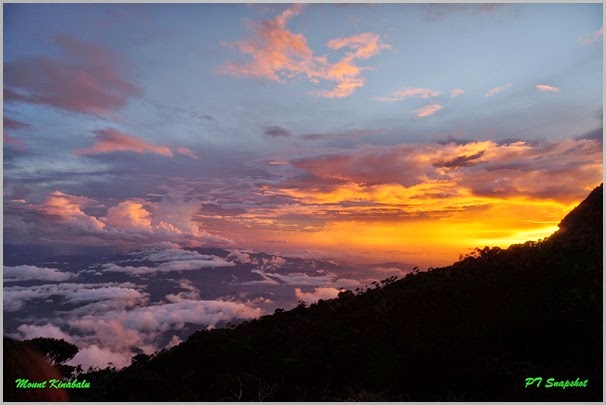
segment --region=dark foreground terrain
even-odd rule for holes
[[[121,370],[101,369],[78,375],[78,381],[87,380],[91,385],[89,389],[69,389],[70,400],[101,401],[235,401],[334,401],[602,401],[602,393],[603,192],[601,186],[561,221],[559,231],[543,241],[514,245],[507,249],[484,248],[448,267],[409,275],[402,279],[387,279],[366,291],[344,291],[335,299],[276,313],[229,328],[197,332],[177,347],[151,356],[136,355],[131,366]],[[557,387],[557,382],[586,382],[584,387]],[[5,400],[9,400],[6,389],[11,377],[5,368]],[[541,382],[526,387],[527,379],[541,377]]]

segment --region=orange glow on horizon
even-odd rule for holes
[[[462,254],[466,254],[476,247],[495,246],[506,248],[513,244],[546,238],[555,232],[559,223],[565,215],[577,205],[578,201],[570,204],[551,201],[487,198],[469,196],[456,199],[431,200],[429,206],[437,211],[428,214],[420,211],[417,217],[397,217],[395,209],[393,219],[384,214],[379,218],[364,219],[366,208],[348,208],[348,213],[341,218],[332,219],[322,227],[312,228],[280,229],[280,221],[250,217],[251,224],[250,233],[256,235],[255,248],[290,251],[305,250],[329,253],[333,251],[334,255],[364,261],[397,260],[424,266],[438,266],[452,264]],[[319,207],[292,207],[293,211],[303,215]],[[264,244],[263,240],[282,240],[282,245]],[[451,212],[439,212],[447,207],[459,207]],[[281,208],[282,215],[288,210]],[[249,240],[250,234],[243,237]],[[368,252],[363,255],[359,252]]]

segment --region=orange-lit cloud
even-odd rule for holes
[[[498,86],[491,89],[484,95],[488,97],[493,96],[511,87],[513,85],[510,83],[508,83],[502,86]]]
[[[358,87],[362,87],[364,85],[364,81],[362,78],[358,78],[348,77],[350,78],[345,78],[339,81],[338,85],[334,89],[327,91],[316,91],[311,94],[315,94],[325,98],[342,98],[350,96]]]
[[[540,85],[536,85],[536,89],[542,92],[558,92],[561,90],[558,88],[553,86],[542,84],[538,84]]]
[[[392,46],[381,43],[380,38],[378,35],[371,33],[362,33],[357,35],[330,40],[327,45],[331,49],[351,48],[353,51],[348,54],[345,60],[362,59],[367,59],[380,53],[382,49],[390,49]]]
[[[378,54],[384,49],[389,49],[390,45],[383,43],[379,35],[372,33],[363,33],[347,37],[334,39],[328,42],[328,47],[333,50],[347,49],[345,56],[331,64],[326,56],[318,56],[308,45],[304,35],[291,32],[285,27],[289,20],[303,11],[304,4],[299,3],[286,10],[273,19],[260,21],[250,24],[254,34],[252,39],[238,41],[234,44],[226,44],[237,48],[251,59],[248,64],[228,63],[218,71],[229,74],[264,78],[282,83],[297,76],[305,76],[310,82],[317,84],[323,81],[337,82],[333,89],[311,91],[310,94],[328,98],[343,98],[352,95],[356,89],[363,86],[365,81],[361,74],[362,68],[356,64],[356,60],[366,60]]]
[[[602,180],[602,149],[599,141],[586,139],[568,139],[553,143],[533,144],[520,141],[500,144],[490,141],[466,143],[403,145],[385,147],[365,145],[351,152],[290,161],[293,166],[305,172],[306,176],[284,182],[282,186],[264,186],[264,194],[291,198],[293,202],[270,210],[250,210],[238,218],[252,225],[256,236],[272,240],[285,240],[290,244],[316,249],[327,246],[350,251],[358,247],[367,251],[390,250],[402,257],[412,257],[446,264],[468,249],[485,244],[502,246],[542,238],[552,233],[563,216]]]
[[[416,116],[420,118],[422,117],[426,117],[434,114],[443,108],[440,104],[432,104],[423,107],[417,110],[415,110]]]
[[[106,210],[106,216],[93,216],[84,211],[86,207],[93,206],[98,210],[102,207],[94,200],[80,196],[75,196],[56,191],[47,196],[43,203],[25,205],[36,212],[50,216],[45,219],[44,226],[47,233],[57,232],[65,238],[69,238],[73,243],[78,241],[95,244],[110,242],[135,248],[138,244],[170,241],[181,246],[197,246],[211,241],[216,245],[231,244],[230,240],[206,231],[193,219],[200,206],[199,200],[183,200],[182,196],[167,196],[156,202],[141,200],[124,200]]]
[[[442,93],[439,91],[426,88],[403,88],[394,92],[393,96],[389,97],[380,97],[374,98],[378,101],[402,101],[407,98],[414,97],[419,97],[425,99],[432,97],[436,97],[441,95]]]
[[[124,201],[115,206],[108,209],[107,213],[106,224],[123,230],[140,231],[151,231],[151,214],[140,202]]]
[[[598,41],[603,38],[603,27],[600,28],[600,29],[595,32],[579,38],[579,41],[582,46],[588,46]]]
[[[94,201],[86,197],[69,195],[56,190],[48,196],[38,208],[40,212],[59,217],[63,220],[79,228],[86,229],[95,232],[104,228],[105,224],[94,217],[86,214],[83,210],[84,206],[94,203]]]
[[[114,129],[108,128],[109,129],[98,130],[94,131],[96,143],[92,147],[77,149],[74,153],[84,155],[100,154],[105,153],[118,152],[151,153],[169,157],[173,157],[173,153],[168,146],[157,146],[144,141],[131,135],[124,134]]]

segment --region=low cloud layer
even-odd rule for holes
[[[13,266],[3,266],[3,278],[4,282],[30,281],[34,280],[47,281],[65,281],[76,276],[75,274],[64,272],[57,269],[27,265]]]
[[[306,303],[311,304],[316,302],[321,299],[322,300],[327,300],[332,299],[337,297],[339,290],[335,288],[331,287],[322,287],[316,288],[310,292],[304,292],[299,288],[295,288],[295,295],[297,299]]]

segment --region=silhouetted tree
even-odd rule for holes
[[[79,351],[78,347],[61,339],[40,337],[29,340],[26,340],[25,343],[29,344],[36,350],[45,355],[52,365],[60,365],[73,358]]]

